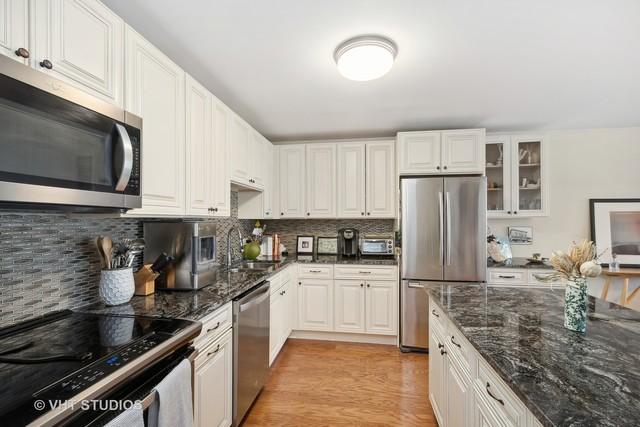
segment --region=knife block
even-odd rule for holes
[[[142,267],[139,271],[134,274],[135,287],[135,291],[134,295],[139,296],[146,296],[154,293],[155,289],[155,280],[158,275],[150,269],[151,264],[147,264]]]

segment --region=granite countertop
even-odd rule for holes
[[[105,314],[121,314],[173,318],[182,318],[192,320],[200,320],[220,307],[226,304],[274,274],[296,260],[289,258],[283,258],[276,261],[274,270],[269,272],[241,273],[232,273],[226,268],[221,269],[216,283],[199,290],[187,291],[169,291],[157,290],[154,294],[147,296],[134,296],[129,303],[111,307],[99,303],[83,307],[75,311]]]
[[[503,262],[495,262],[490,258],[488,258],[487,265],[488,268],[498,268],[521,269],[554,269],[546,260],[544,263],[535,263],[529,262],[526,258],[516,257],[507,260]]]
[[[489,287],[481,285],[440,285],[429,288],[430,296],[444,311],[470,342],[540,421],[547,426],[610,426],[637,425],[640,414],[640,313],[590,296],[587,334],[569,331],[563,327],[564,290],[537,290]]]
[[[314,254],[312,255],[294,255],[295,261],[299,263],[310,263],[333,264],[344,264],[367,265],[397,265],[398,261],[396,257],[392,256],[369,256],[349,257],[345,257],[337,255],[322,255]]]

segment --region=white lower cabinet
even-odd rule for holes
[[[368,280],[366,283],[366,332],[370,333],[390,335],[395,335],[397,330],[397,307],[398,303],[397,292],[397,282],[393,281],[382,281]]]
[[[194,362],[194,370],[193,374],[194,380],[193,388],[194,392],[194,419],[196,427],[226,427],[232,424],[232,398],[233,394],[232,385],[233,369],[232,330],[228,330],[223,336],[200,351]]]
[[[334,280],[334,287],[335,297],[334,301],[335,331],[340,332],[352,332],[365,333],[365,294],[364,281],[350,280]]]
[[[435,303],[431,301],[429,310],[430,314],[429,325],[429,398],[438,423],[441,427],[532,427],[541,425],[538,421],[507,385],[471,345],[457,328],[445,316]]]
[[[270,299],[270,333],[269,340],[270,344],[269,363],[271,365],[277,356],[287,339],[291,333],[293,327],[292,322],[293,317],[292,313],[293,309],[293,285],[288,276],[286,280],[279,281],[286,274],[280,273],[280,278],[272,281],[272,286],[277,283],[275,291],[272,287]]]
[[[313,279],[300,278],[298,284],[298,328],[302,330],[321,331],[333,331],[333,280]]]

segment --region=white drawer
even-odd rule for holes
[[[334,265],[334,277],[337,279],[360,279],[383,280],[397,280],[397,271],[395,266],[382,266],[360,265]]]
[[[201,320],[203,326],[200,335],[195,339],[194,344],[197,349],[201,349],[209,343],[222,335],[227,330],[232,327],[232,304],[231,302],[220,308],[210,315]]]
[[[446,336],[448,322],[447,318],[441,309],[430,299],[429,312],[429,319],[430,325],[439,329],[440,333],[444,336]]]
[[[211,358],[215,356],[226,344],[231,344],[232,338],[233,338],[231,329],[227,333],[220,336],[217,340],[208,342],[207,345],[202,346],[198,349],[198,353],[193,363],[196,370]]]
[[[519,284],[526,285],[528,278],[526,270],[519,270],[497,269],[489,269],[489,284]]]
[[[333,279],[333,265],[319,264],[300,264],[298,273],[300,278],[329,279]]]
[[[488,404],[501,422],[508,426],[526,427],[527,421],[527,410],[523,404],[482,358],[478,358],[476,385],[475,386],[480,395]]]
[[[458,329],[449,322],[446,338],[446,344],[452,358],[454,358],[462,372],[466,372],[471,378],[471,365],[473,358],[473,349],[471,345]]]

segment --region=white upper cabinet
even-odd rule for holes
[[[485,129],[466,129],[463,130],[429,131],[421,132],[400,132],[397,136],[398,170],[399,175],[484,173],[484,155]]]
[[[127,27],[125,35],[126,47],[126,76],[127,84],[125,109],[143,118],[142,167],[142,208],[130,212],[134,215],[184,215],[185,211],[185,72],[131,28]]]
[[[30,62],[33,67],[70,83],[102,99],[122,107],[123,103],[123,93],[124,21],[97,0],[35,0],[30,3],[31,7],[30,28],[33,37]],[[28,3],[23,1],[10,3]]]
[[[213,181],[212,172],[213,168],[212,113],[212,95],[201,85],[187,74],[186,79],[186,166],[187,175],[186,196],[186,215],[209,215],[213,213]]]
[[[28,65],[28,59],[23,56],[30,56],[29,35],[29,2],[26,0],[0,0],[0,53]]]
[[[337,203],[338,217],[345,218],[349,218],[364,217],[366,212],[365,197],[365,179],[366,175],[365,166],[366,145],[363,143],[337,143]]]
[[[491,134],[487,136],[486,151],[487,201],[488,218],[509,218],[547,216],[549,212],[548,191],[548,162],[546,158],[546,149],[543,136],[537,135],[521,135]]]
[[[306,144],[306,171],[307,175],[306,186],[306,216],[314,218],[335,218],[337,213],[336,208],[336,144]]]
[[[305,145],[283,145],[278,148],[279,154],[279,209],[281,218],[301,218],[306,217],[306,210],[305,199],[306,187],[305,182],[306,178],[305,163]]]
[[[233,112],[230,123],[230,127],[231,163],[231,180],[240,184],[249,185],[250,176],[249,171],[250,167],[249,154],[252,147],[251,136],[251,128],[247,123]]]
[[[397,135],[398,168],[400,174],[433,174],[440,173],[441,157],[441,132],[436,131],[430,132],[402,132]]]
[[[274,147],[270,142],[265,140],[263,147],[263,156],[260,157],[263,162],[264,183],[263,200],[263,212],[262,214],[263,218],[274,218],[274,206],[273,202],[274,198],[274,169],[275,171],[274,162]]]
[[[376,218],[394,218],[396,215],[396,188],[395,162],[394,151],[395,145],[393,141],[383,141],[381,142],[370,142],[366,144],[366,213],[367,217]]]
[[[267,148],[267,144],[271,144],[263,136],[256,131],[252,129],[250,139],[249,166],[249,182],[253,187],[264,188],[265,178],[265,170],[267,167],[271,168],[271,162],[268,162],[265,156]]]
[[[212,204],[214,216],[230,216],[231,212],[230,199],[229,154],[229,124],[231,116],[230,110],[221,102],[217,98],[213,97],[212,110],[212,123],[213,127],[212,131],[213,141],[213,170],[211,174],[212,182]]]
[[[484,171],[485,157],[485,129],[472,129],[470,130],[451,130],[442,132],[442,168],[445,173],[481,173]]]

